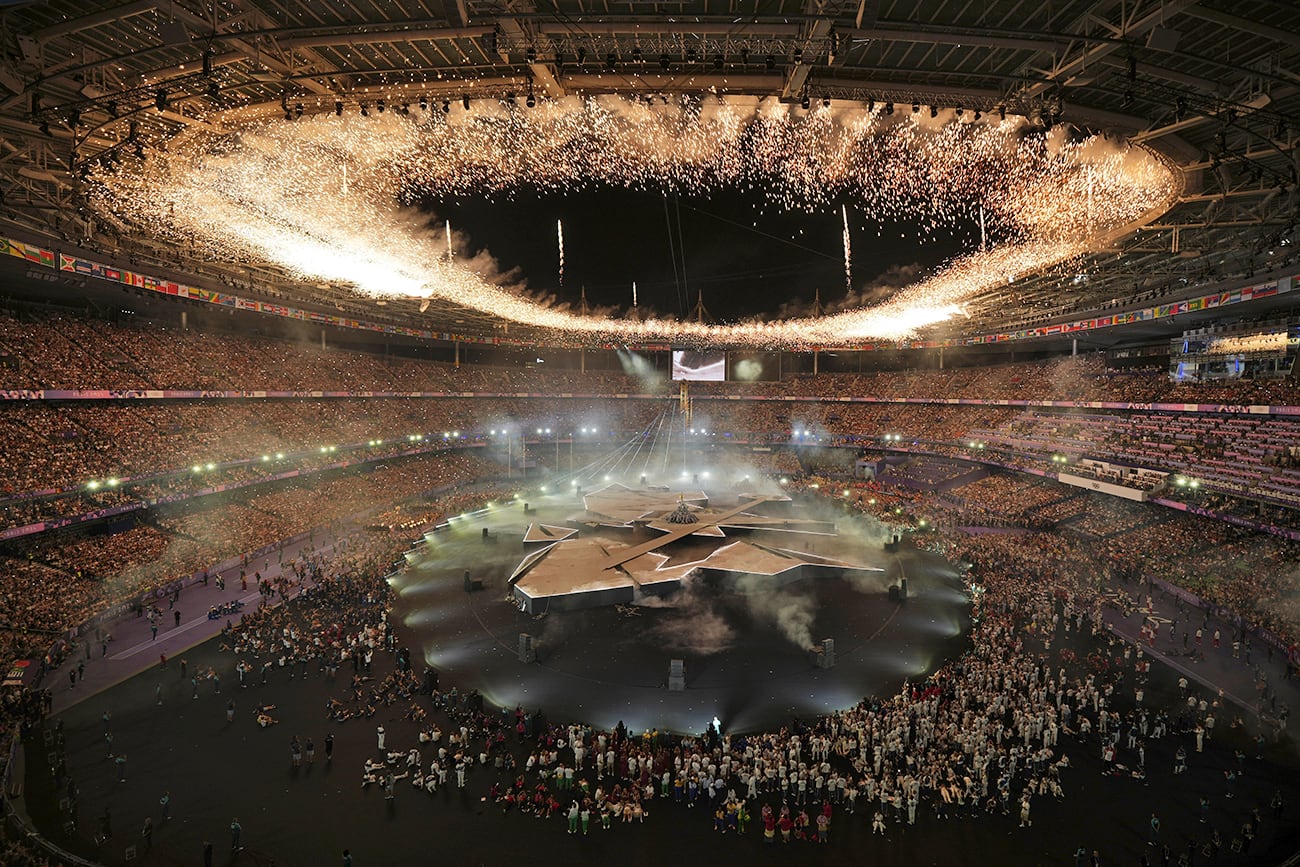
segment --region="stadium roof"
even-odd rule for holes
[[[208,123],[215,113],[324,112],[387,93],[413,102],[506,97],[534,89],[542,96],[606,93],[735,93],[888,102],[1009,112],[1131,139],[1160,151],[1185,173],[1184,194],[1169,212],[1068,268],[1024,277],[984,306],[997,312],[963,325],[969,332],[1073,318],[1082,312],[1148,299],[1177,299],[1223,282],[1294,272],[1300,149],[1300,33],[1290,0],[989,0],[981,3],[899,0],[736,2],[475,2],[471,0],[138,0],[126,3],[47,0],[2,4],[4,58],[0,65],[0,215],[8,223],[88,246],[211,274],[222,266],[185,260],[185,251],[110,232],[91,218],[79,199],[82,166],[142,142],[161,143],[182,128]],[[271,268],[241,268],[223,275],[267,280],[297,300],[376,315],[374,301],[357,298],[341,287],[292,280]],[[378,312],[412,325],[492,332],[500,323],[442,301],[419,313],[417,300],[399,300]]]

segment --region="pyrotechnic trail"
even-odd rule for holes
[[[564,284],[565,258],[564,239],[562,220],[557,220],[558,264],[558,285],[562,288]]]
[[[851,250],[850,233],[847,215],[847,206],[842,204],[844,265],[846,282],[846,294],[852,294],[852,287]]]

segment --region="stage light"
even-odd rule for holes
[[[208,463],[206,466],[207,471],[211,471],[215,470],[216,466],[214,463]],[[112,480],[109,481],[112,482]]]
[[[155,94],[155,108],[159,111],[165,111],[168,107],[168,95],[166,89],[159,89]]]
[[[931,104],[929,108],[929,115],[932,119],[937,118],[938,110],[936,105]]]
[[[784,485],[788,484],[789,480],[787,477],[782,477],[780,480],[780,485]]]
[[[536,99],[531,87],[526,97],[526,106],[529,108],[534,108],[536,105]]]
[[[107,480],[107,485],[110,487],[114,487],[118,486],[119,482],[117,478],[114,477]]]
[[[91,490],[96,490],[99,486],[99,482],[96,480],[92,480],[88,482],[87,487]]]
[[[265,454],[261,456],[261,461],[264,462],[269,462],[271,459],[270,455],[266,454]]]
[[[964,107],[958,103],[954,110],[956,117],[960,118],[964,112]]]
[[[535,47],[529,46],[526,51],[526,61],[529,65],[536,63],[537,57],[537,53]]]
[[[822,106],[825,108],[829,108],[831,105],[831,100],[829,96],[825,96],[822,100]]]
[[[798,64],[802,62],[803,54],[802,48],[796,48],[793,53],[793,59],[794,63]]]
[[[912,104],[912,113],[915,114],[919,113],[920,109],[920,105],[918,101],[914,101]]]
[[[807,110],[810,108],[811,102],[809,95],[805,93],[802,98],[801,103],[801,107],[803,110]]]
[[[886,115],[893,115],[894,111],[894,105],[892,101],[886,103],[885,110]]]
[[[720,54],[715,55],[714,62],[714,67],[717,71],[723,69],[725,61],[723,54],[719,53]]]
[[[670,68],[670,59],[668,53],[663,53],[660,58],[660,62],[661,70],[666,73]]]
[[[615,69],[617,58],[616,52],[611,51],[606,54],[606,66],[609,71],[613,71]]]
[[[421,110],[427,110],[428,106],[428,101],[426,96],[421,95],[418,103]]]
[[[470,107],[470,97],[467,95],[462,95],[462,103],[464,110],[468,111]],[[444,106],[446,106],[446,101],[444,101]]]
[[[368,106],[364,103],[360,103],[360,113],[364,118],[369,116]]]
[[[285,455],[281,452],[277,452],[274,457],[278,460],[283,460]]]
[[[334,110],[337,117],[341,117],[343,113],[344,105],[343,101],[335,101],[334,106]]]
[[[775,69],[775,59],[772,54],[768,54],[765,59],[765,63],[767,70],[771,71]]]

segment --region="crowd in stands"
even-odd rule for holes
[[[484,398],[89,401],[7,401],[0,413],[5,493],[0,509],[7,525],[90,512],[150,497],[186,494],[214,482],[255,482],[277,469],[259,456],[303,451],[296,469],[319,469],[337,458],[310,454],[321,446],[399,438],[410,432],[458,431],[473,441],[498,425],[525,431],[544,425],[561,433],[596,424],[610,436],[646,429],[665,408],[662,400],[555,397],[563,393],[639,393],[662,388],[621,374],[445,365],[320,348],[315,345],[183,330],[149,323],[109,324],[72,316],[0,314],[0,387],[352,390],[479,392]],[[816,447],[860,439],[877,448],[891,432],[897,448],[1042,468],[1056,451],[1155,464],[1206,480],[1206,494],[1234,498],[1226,507],[1240,510],[1242,495],[1266,491],[1280,502],[1300,501],[1300,471],[1290,468],[1300,428],[1285,417],[1150,412],[1109,413],[927,403],[843,403],[843,396],[1067,400],[1196,401],[1204,403],[1298,402],[1289,384],[1178,385],[1157,369],[1110,370],[1098,355],[1047,362],[941,370],[795,376],[781,383],[694,384],[696,424],[708,427],[714,440]],[[10,570],[0,586],[19,630],[64,629],[96,608],[232,555],[306,530],[304,515],[325,522],[443,484],[485,474],[481,460],[436,455],[400,463],[372,451],[374,472],[331,472],[155,508],[126,530],[108,535],[61,531],[7,549]],[[1191,518],[1166,518],[1138,526],[1090,506],[1073,491],[997,473],[944,494],[944,502],[984,521],[1035,528],[1063,525],[1145,550],[1148,562],[1188,550],[1168,543]],[[753,452],[751,462],[760,472],[795,476],[804,469],[790,451]],[[944,463],[911,462],[896,471],[933,484]],[[437,516],[417,507],[416,512],[388,512],[382,521],[397,528]],[[817,402],[709,399],[736,394],[825,398]],[[110,477],[145,481],[91,492],[85,482]],[[52,572],[64,578],[57,599],[40,598]],[[190,466],[249,460],[237,467],[193,473]],[[72,490],[69,496],[21,499],[35,491]],[[502,399],[487,394],[530,392],[546,397]],[[1274,504],[1277,520],[1295,521],[1294,511]],[[532,447],[530,459],[545,463],[550,448]]]
[[[116,533],[48,533],[9,547],[0,576],[0,595],[10,628],[0,633],[0,654],[10,657],[50,646],[52,636],[79,624],[96,611],[137,597],[141,592],[198,573],[225,560],[348,517],[364,510],[432,491],[503,474],[503,468],[475,453],[453,452],[411,459],[366,472],[346,472],[294,482],[268,491],[243,491],[182,503],[157,512],[148,520]]]

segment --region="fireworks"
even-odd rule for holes
[[[846,293],[852,293],[851,247],[851,243],[850,233],[847,215],[847,206],[841,205],[843,224],[843,247],[844,265],[846,284]]]
[[[558,265],[558,285],[563,288],[564,282],[565,257],[564,244],[563,226],[561,220],[557,220]]]
[[[652,106],[614,97],[544,101],[531,110],[480,101],[472,111],[369,117],[322,115],[291,122],[247,121],[218,133],[194,125],[174,138],[165,151],[92,177],[91,204],[117,222],[225,261],[269,261],[306,280],[343,283],[368,296],[434,298],[470,307],[502,320],[554,331],[554,340],[571,344],[669,342],[802,348],[906,337],[950,317],[978,313],[980,296],[1015,279],[1087,252],[1109,234],[1166,208],[1179,190],[1174,174],[1147,151],[1090,139],[1069,142],[1064,134],[1027,134],[1023,120],[943,123],[913,116],[888,117],[850,106],[798,112],[773,100],[713,97]],[[904,288],[880,304],[823,317],[710,325],[659,318],[635,319],[578,315],[536,302],[519,286],[503,285],[483,257],[452,259],[449,225],[446,250],[415,205],[427,196],[508,196],[523,186],[568,192],[597,184],[701,193],[727,186],[758,187],[779,207],[821,210],[837,195],[851,194],[875,220],[906,220],[928,232],[980,214],[994,236],[1006,240],[952,260],[928,280]],[[563,227],[557,220],[560,283],[564,272]],[[847,212],[844,208],[845,270],[851,276]]]

